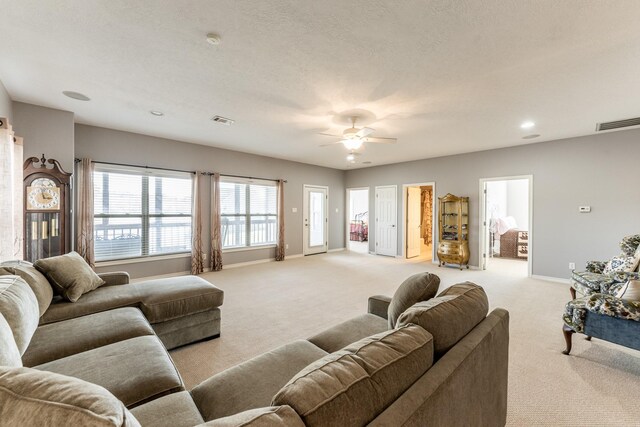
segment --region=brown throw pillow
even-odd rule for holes
[[[16,368],[0,367],[0,418],[2,425],[23,426],[41,426],[45,425],[56,426],[140,427],[139,423],[120,401],[103,387],[78,379],[54,373],[27,368]]]
[[[388,316],[389,328],[394,328],[400,315],[407,309],[418,302],[427,300],[434,297],[437,293],[440,282],[439,276],[426,272],[413,275],[404,281],[395,292],[388,308]]]
[[[17,347],[11,328],[1,313],[0,314],[0,366],[15,367],[22,367],[21,355]]]
[[[84,294],[97,288],[105,283],[91,268],[81,256],[75,252],[59,256],[37,260],[33,265],[46,276],[51,284],[59,294],[71,302],[75,302]]]
[[[486,294],[482,287],[470,282],[465,282],[448,288],[435,298],[415,304],[401,315],[397,323],[397,327],[410,324],[419,325],[433,335],[434,351],[438,358],[444,354],[486,317],[489,308]]]
[[[21,355],[23,355],[30,343],[32,337],[38,327],[39,319],[39,313],[37,301],[34,293],[24,280],[18,276],[7,275],[5,276],[0,276],[0,311],[11,329],[17,347]]]

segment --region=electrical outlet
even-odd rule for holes
[[[287,243],[285,246],[285,249],[289,249],[289,245]]]
[[[570,262],[569,265],[569,269],[571,270],[575,270],[575,264],[574,262]]]
[[[203,261],[207,259],[207,254],[206,252],[202,252],[202,257]]]

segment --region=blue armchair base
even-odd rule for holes
[[[593,337],[634,349],[640,351],[640,322],[618,318],[586,311],[584,322],[584,333],[589,341]],[[570,353],[572,346],[572,337],[575,331],[568,326],[564,324],[563,331],[566,343],[566,348],[562,353],[566,355]]]

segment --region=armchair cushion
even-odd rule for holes
[[[611,295],[597,293],[586,297],[576,299],[567,303],[565,307],[565,311],[563,315],[563,320],[567,326],[577,332],[584,333],[586,311],[601,315],[640,322],[640,302],[629,301],[618,298]]]
[[[64,255],[41,259],[37,260],[33,265],[46,276],[51,284],[58,293],[71,302],[75,302],[84,294],[97,288],[106,283],[91,268],[81,256],[77,252],[72,252]]]
[[[588,272],[602,274],[608,262],[604,261],[587,261],[586,266],[586,271]]]
[[[587,271],[579,272],[573,271],[571,277],[574,287],[579,294],[584,295],[588,295],[594,293],[599,293],[610,287],[615,282],[614,278],[609,275]]]

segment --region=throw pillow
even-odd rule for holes
[[[69,301],[75,302],[84,294],[97,288],[105,283],[91,268],[79,254],[75,252],[59,256],[37,260],[33,265],[46,276],[51,284],[56,290],[61,295]]]
[[[398,318],[402,313],[417,302],[424,301],[434,297],[437,293],[440,282],[439,276],[426,272],[413,275],[404,281],[399,287],[394,294],[388,308],[388,316],[389,328],[394,328]]]
[[[40,316],[37,301],[34,293],[24,280],[17,276],[7,275],[5,276],[0,276],[0,311],[11,329],[17,347],[21,355],[23,355],[30,343],[32,337],[38,326]]]
[[[635,301],[640,302],[640,280],[631,280],[624,284],[624,285],[616,295],[616,297],[624,300],[631,301]]]
[[[7,322],[2,314],[0,312],[0,366],[15,367],[22,367],[21,355],[18,349],[10,326]]]
[[[4,425],[31,426],[52,425],[122,427],[141,427],[138,422],[119,400],[103,387],[75,378],[50,372],[27,368],[16,368],[0,367],[0,418]]]
[[[622,256],[617,256],[608,261],[603,271],[604,274],[609,274],[619,272],[631,272],[635,270],[636,264],[636,260],[634,256],[630,256],[620,255]]]
[[[41,273],[30,263],[26,261],[19,261],[8,261],[0,264],[0,275],[7,274],[20,276],[30,286],[34,293],[38,302],[41,317],[51,304],[53,297],[53,288],[45,276]]]
[[[487,296],[483,288],[470,282],[466,282],[450,286],[435,298],[415,304],[407,310],[399,317],[397,327],[410,324],[417,324],[432,334],[435,354],[438,359],[451,348],[485,318],[489,308]]]

